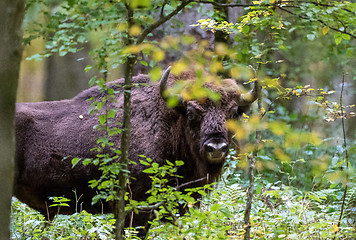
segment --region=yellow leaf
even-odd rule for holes
[[[175,63],[172,67],[172,74],[177,75],[184,71],[187,67],[186,64],[181,61],[179,61]]]
[[[154,51],[153,50],[152,56],[153,60],[158,61],[156,62],[161,61],[165,58],[165,52],[159,49]]]
[[[264,115],[266,111],[264,107],[261,107],[260,111],[262,115]]]
[[[274,150],[274,154],[275,153],[277,158],[281,160],[282,163],[286,163],[287,161],[287,163],[291,161],[290,157],[284,152],[280,149],[278,148]]]
[[[123,50],[123,53],[126,54],[135,54],[140,52],[141,50],[139,46],[135,45],[131,45],[129,46]]]
[[[151,7],[151,0],[130,0],[132,1],[128,1],[130,2],[130,6],[132,9],[137,8],[142,8]]]
[[[157,81],[161,78],[162,72],[160,67],[154,67],[150,72],[149,74],[151,78],[152,79],[150,80]]]
[[[128,27],[127,24],[128,23],[120,23],[117,25],[117,29],[119,32],[126,31]]]
[[[325,35],[329,32],[330,28],[328,26],[324,26],[322,29],[323,36],[324,35]]]
[[[263,162],[259,161],[256,161],[256,167],[258,170],[262,170],[264,167]]]
[[[269,129],[275,134],[279,136],[281,136],[288,132],[289,130],[289,128],[287,124],[283,122],[279,121],[274,121],[269,123]]]
[[[241,158],[238,163],[238,166],[243,169],[246,169],[248,166],[248,162],[246,158]]]
[[[227,129],[228,129],[233,132],[234,132],[238,129],[238,125],[236,121],[234,120],[227,120],[226,125]]]
[[[141,27],[137,25],[133,25],[129,30],[129,35],[132,36],[138,36],[141,32]]]
[[[238,79],[240,78],[241,74],[240,68],[238,67],[234,67],[230,69],[230,73],[233,78]]]
[[[234,137],[238,140],[240,140],[246,138],[248,134],[245,128],[243,128],[236,122],[238,121],[232,120],[228,120],[226,123],[226,127],[232,132],[234,133]]]
[[[227,54],[227,50],[228,50],[225,44],[221,43],[218,43],[215,48],[215,50],[218,56],[223,56]]]
[[[215,61],[210,64],[210,68],[211,72],[215,73],[224,69],[223,68],[222,62],[219,62]]]
[[[192,100],[191,99],[191,95],[188,91],[187,89],[183,89],[181,93],[182,98],[186,101]]]
[[[331,225],[331,232],[334,233],[335,233],[339,231],[339,227],[335,224]]]

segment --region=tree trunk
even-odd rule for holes
[[[10,227],[9,229],[13,179],[14,167],[14,153],[15,149],[14,126],[14,121],[15,103],[22,49],[22,35],[21,28],[23,19],[25,0],[2,0],[0,3],[0,75],[0,184],[0,239],[10,239]]]
[[[118,175],[119,183],[119,188],[117,194],[117,199],[115,203],[115,215],[116,219],[115,240],[124,240],[124,231],[126,214],[125,209],[125,199],[124,199],[127,187],[128,172],[129,166],[129,157],[130,135],[130,131],[131,127],[130,123],[131,107],[131,89],[133,74],[133,69],[136,59],[136,55],[129,55],[125,64],[124,98],[124,104],[123,121],[121,141],[121,156],[120,160],[122,168]],[[133,17],[134,13],[132,9],[127,5],[127,18],[128,30],[134,25],[134,21]],[[126,46],[129,46],[133,44],[133,40],[131,36],[128,35],[126,42]]]
[[[75,96],[81,91],[88,88],[88,82],[91,77],[91,74],[85,72],[84,70],[87,65],[92,64],[88,57],[88,53],[90,49],[89,45],[85,45],[83,49],[76,53],[69,53],[62,57],[57,54],[54,54],[47,59],[46,64],[46,69],[45,90],[45,100],[58,100],[67,99],[71,98]]]

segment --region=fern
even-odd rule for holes
[[[345,214],[345,218],[348,223],[355,228],[356,228],[356,187],[351,187],[347,194],[346,199],[346,205]]]

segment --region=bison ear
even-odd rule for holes
[[[174,109],[175,111],[182,115],[186,115],[187,113],[187,108],[186,103],[182,101],[181,103],[174,107]]]
[[[242,106],[238,108],[238,114],[237,112],[238,117],[240,117],[244,114],[242,113],[246,113],[250,111],[250,109],[251,105],[246,105],[248,106]]]
[[[254,83],[254,88],[247,93],[243,94],[242,93],[238,102],[238,105],[241,106],[249,106],[257,99],[258,95],[258,87],[259,89],[258,83],[256,80]]]

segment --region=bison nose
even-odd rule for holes
[[[224,142],[220,143],[209,143],[204,146],[205,150],[207,154],[208,160],[213,161],[221,161],[226,155],[229,149],[228,146],[228,144]]]

